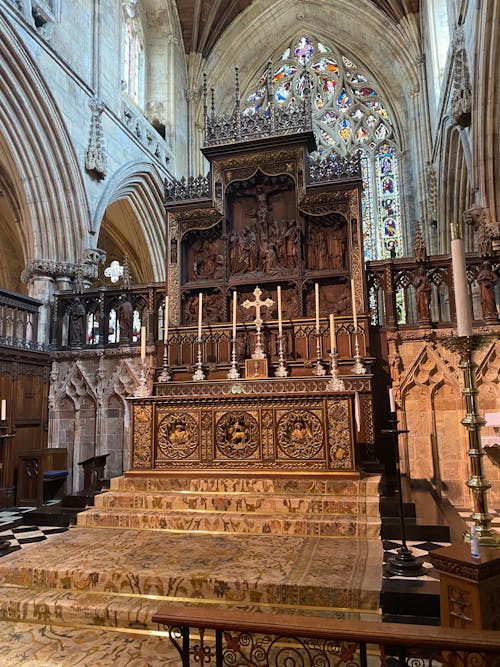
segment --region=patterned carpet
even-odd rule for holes
[[[257,485],[245,483],[245,490],[229,484],[226,489],[202,487],[198,480],[191,491],[179,483],[179,496],[165,502],[165,489],[134,490],[128,481],[122,494],[129,500],[119,499],[120,491],[101,498],[100,519],[108,510],[103,506],[108,502],[119,506],[126,527],[135,513],[149,511],[155,518],[147,522],[154,526],[159,516],[173,512],[175,522],[156,530],[110,527],[37,528],[4,524],[3,537],[10,539],[13,552],[0,559],[0,646],[4,647],[0,664],[9,667],[75,667],[148,667],[179,665],[179,658],[150,618],[162,600],[242,609],[327,616],[335,618],[378,619],[383,550],[377,528],[380,519],[375,515],[377,478],[369,482],[297,485],[284,502],[285,492],[282,482]],[[230,531],[210,533],[205,530],[209,504],[210,510],[229,518]],[[179,517],[193,519],[192,512],[199,513],[201,530],[195,532],[175,529]],[[273,525],[281,534],[270,533],[263,529],[269,518],[277,519]],[[320,534],[329,521],[334,526],[329,537]],[[163,498],[161,502],[150,496],[151,492]],[[316,528],[306,527],[309,519]],[[113,508],[110,521],[116,522]],[[351,527],[358,523],[365,528]]]

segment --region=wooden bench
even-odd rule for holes
[[[17,506],[41,506],[49,500],[63,497],[65,490],[66,480],[69,472],[67,468],[67,448],[48,448],[43,450],[25,452],[18,457],[17,486]]]

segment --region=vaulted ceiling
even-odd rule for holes
[[[176,0],[183,34],[185,53],[193,52],[200,53],[207,57],[224,31],[235,18],[245,9],[252,4],[253,0]],[[381,10],[397,25],[405,16],[418,12],[421,0],[369,0]]]

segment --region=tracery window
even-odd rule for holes
[[[303,98],[307,71],[309,75],[313,110],[313,124],[318,150],[311,157],[316,160],[330,160],[335,154],[345,156],[360,150],[364,188],[362,204],[365,258],[369,260],[402,255],[402,234],[396,133],[389,109],[375,82],[352,60],[335,48],[330,48],[312,37],[302,36],[288,47],[280,56],[272,71],[272,90],[268,90],[266,74],[261,77],[254,92],[247,98],[245,112],[249,114],[264,110],[270,102],[280,107],[297,103]]]
[[[122,85],[125,91],[132,100],[141,108],[144,106],[144,90],[145,68],[144,45],[144,35],[140,4],[138,0],[122,0],[123,18],[123,60]]]

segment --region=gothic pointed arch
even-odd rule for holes
[[[427,145],[419,146],[420,138],[415,138],[414,123],[420,123],[424,114],[422,88],[423,83],[417,24],[415,16],[409,16],[405,27],[391,33],[391,39],[387,40],[387,16],[370,2],[358,2],[354,12],[352,3],[336,0],[317,7],[313,13],[302,3],[277,0],[266,22],[267,9],[257,15],[247,8],[225,32],[207,60],[208,85],[215,85],[216,107],[230,113],[234,104],[234,84],[229,73],[236,63],[240,68],[241,101],[259,91],[259,83],[268,61],[272,60],[276,86],[275,94],[286,96],[286,84],[300,88],[301,72],[285,71],[294,65],[286,57],[280,72],[279,61],[290,47],[290,57],[300,40],[305,38],[337,55],[331,58],[325,51],[314,58],[316,82],[326,87],[324,95],[313,96],[320,150],[325,155],[331,150],[341,153],[352,152],[353,147],[361,148],[365,156],[365,190],[371,193],[365,198],[363,215],[366,259],[375,259],[404,254],[411,246],[414,221],[424,197],[419,191],[423,186],[418,177],[418,158],[426,155]],[[371,25],[369,31],[359,30],[364,23]],[[362,113],[371,104],[372,114]],[[383,173],[382,169],[391,166],[391,172]]]
[[[106,189],[97,207],[94,218],[96,230],[99,232],[98,247],[107,252],[109,261],[114,253],[119,256],[113,258],[121,261],[127,254],[133,281],[145,283],[164,279],[165,218],[163,204],[163,184],[159,174],[151,163],[127,163],[109,179]]]
[[[36,64],[10,25],[6,15],[0,10],[0,58],[3,84],[0,88],[0,152],[3,168],[10,179],[20,215],[19,223],[22,230],[21,245],[25,263],[32,258],[49,258],[53,260],[76,262],[87,237],[89,222],[89,209],[78,161],[62,117]],[[20,80],[24,86],[17,85]]]

